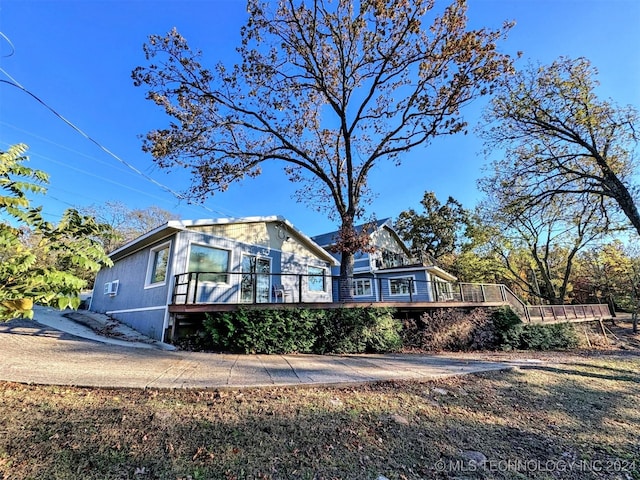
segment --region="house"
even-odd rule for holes
[[[348,291],[334,287],[334,297],[340,290],[341,296],[357,302],[377,301],[394,302],[435,302],[452,300],[454,295],[452,283],[457,278],[435,265],[426,265],[414,260],[409,249],[392,227],[391,219],[387,218],[374,223],[357,226],[356,230],[360,232],[366,228],[373,248],[373,253],[361,252],[356,254],[354,260],[354,278],[348,287]],[[313,237],[314,241],[326,250],[331,251],[339,232],[335,231]],[[339,276],[339,266],[333,268],[333,276]],[[334,252],[335,259],[340,259],[340,252]]]
[[[153,338],[163,340],[173,321],[169,312],[169,305],[181,303],[187,304],[303,302],[332,302],[332,282],[328,280],[332,268],[340,264],[334,257],[280,216],[184,221],[170,221],[130,242],[110,254],[114,266],[100,270],[96,278],[90,310],[107,314]]]

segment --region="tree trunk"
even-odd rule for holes
[[[338,296],[340,301],[348,301],[353,299],[353,283],[354,261],[354,254],[350,252],[344,251],[341,254],[341,260],[339,284],[339,289]]]
[[[339,294],[338,296],[340,301],[349,301],[353,299],[353,286],[354,258],[355,252],[360,249],[358,238],[354,224],[354,213],[350,210],[346,214],[342,215],[342,221],[337,246],[341,254],[341,260],[339,284]]]

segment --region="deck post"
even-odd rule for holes
[[[482,284],[480,285],[482,298],[482,303],[486,303],[486,295],[485,291],[484,284]]]
[[[409,278],[409,297],[410,303],[413,303],[413,292],[414,280],[413,278]]]
[[[464,302],[464,297],[463,284],[461,283],[459,283],[460,296],[461,302]]]
[[[382,281],[382,278],[380,277],[378,277],[378,291],[379,301],[383,301]]]
[[[303,276],[304,275],[300,274],[298,276],[298,302],[301,303],[302,303],[302,286]]]
[[[198,288],[199,272],[195,272],[195,282],[194,287],[193,298],[192,303],[197,303],[197,292]],[[188,275],[190,276],[189,281],[189,287],[191,284],[192,272]]]
[[[252,292],[253,302],[251,303],[258,303],[257,298],[257,273],[252,272],[250,275],[252,278]]]

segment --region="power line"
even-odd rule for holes
[[[25,129],[4,121],[0,119],[0,125],[10,128],[22,134],[24,134],[34,138],[40,141],[45,142],[63,150],[65,150],[74,154],[85,158],[113,169],[114,165],[111,163],[100,159],[56,142],[52,140]],[[119,167],[116,171],[133,175],[137,175],[129,169]],[[29,156],[34,156],[34,154],[30,152]],[[40,155],[42,158],[46,158],[44,156]]]
[[[177,198],[179,200],[184,200],[190,205],[194,205],[185,196],[175,191],[145,174],[141,171],[112,152],[77,126],[63,116],[36,95],[22,85],[6,71],[0,67],[0,71],[11,81],[0,79],[0,82],[18,88],[41,104],[58,118],[86,139],[94,144],[103,151],[136,174]],[[226,214],[199,203],[197,206],[212,213],[226,216]],[[4,38],[9,39],[3,35]]]

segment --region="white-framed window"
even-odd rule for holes
[[[415,276],[406,276],[404,277],[395,277],[389,279],[389,287],[391,295],[403,295],[416,294]]]
[[[359,279],[354,279],[353,284],[354,292],[354,296],[370,296],[373,294],[372,285],[372,279],[368,278],[363,278]]]
[[[228,283],[228,272],[230,268],[230,263],[231,253],[229,250],[197,244],[191,244],[190,249],[188,265],[188,272],[206,272],[198,276],[199,281],[222,283]]]
[[[453,300],[453,292],[451,283],[441,280],[437,278],[434,278],[434,284],[437,297],[435,297],[439,300]]]
[[[308,266],[308,292],[326,292],[326,286],[325,269],[321,267]]]
[[[165,284],[168,271],[169,256],[170,248],[170,242],[167,242],[151,249],[150,252],[147,270],[146,286],[159,286]]]

